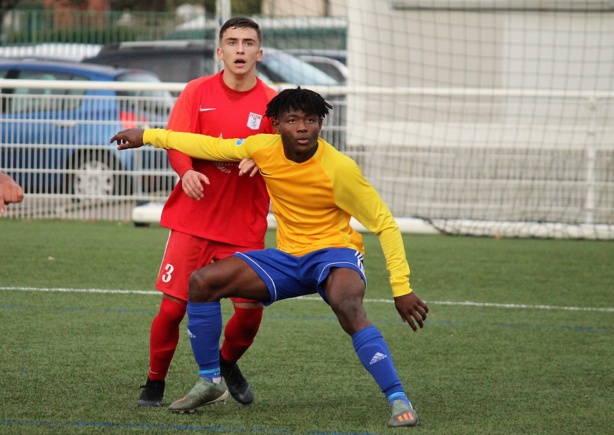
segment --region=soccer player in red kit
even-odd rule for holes
[[[179,340],[179,326],[186,312],[190,274],[214,261],[245,251],[264,248],[269,200],[265,185],[260,175],[238,177],[238,163],[216,162],[194,159],[178,151],[168,150],[169,162],[181,179],[170,195],[162,212],[161,225],[171,230],[155,287],[163,293],[159,311],[151,325],[149,371],[147,381],[137,403],[141,406],[162,406],[166,376]],[[245,137],[258,133],[273,133],[271,121],[264,116],[267,103],[276,95],[275,91],[263,83],[256,75],[256,64],[262,59],[261,32],[257,23],[247,18],[237,17],[227,20],[220,29],[217,55],[224,65],[223,72],[190,81],[180,95],[171,113],[167,128],[176,131],[205,134],[217,137]],[[252,343],[261,323],[263,308],[262,303],[233,297],[234,311],[225,328],[223,345],[220,349],[220,369],[232,396],[243,405],[253,402],[253,394],[236,363]]]

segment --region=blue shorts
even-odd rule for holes
[[[276,249],[268,248],[268,249],[236,253],[233,255],[246,261],[267,285],[272,298],[264,305],[269,305],[276,301],[317,293],[328,303],[324,293],[324,283],[332,268],[346,268],[355,270],[366,284],[367,283],[363,263],[363,254],[358,251],[347,248],[332,248],[317,250],[301,257],[291,255]]]

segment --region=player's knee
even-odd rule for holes
[[[362,303],[362,299],[358,298],[351,298],[345,299],[339,298],[332,302],[329,299],[329,304],[337,317],[340,324],[345,331],[350,335],[367,326],[370,325],[367,315]]]
[[[336,281],[336,282],[329,279],[325,289],[325,293],[329,304],[335,313],[353,317],[359,313],[364,313],[363,301],[365,290],[364,283],[360,281],[356,283],[352,283]]]
[[[220,300],[225,296],[222,292],[224,287],[220,283],[220,277],[216,275],[215,268],[209,267],[204,267],[194,272],[190,276],[190,281],[189,300],[197,302],[208,302]]]
[[[189,300],[197,302],[205,302],[217,300],[219,299],[215,291],[214,278],[210,270],[206,266],[192,273],[190,277],[189,286]]]
[[[166,296],[163,297],[158,315],[162,317],[167,321],[173,324],[179,324],[183,319],[185,315],[186,309],[186,302],[178,299]]]

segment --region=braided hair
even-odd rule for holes
[[[295,89],[286,89],[269,101],[265,114],[269,119],[279,119],[282,114],[293,110],[302,112],[309,115],[315,115],[323,119],[333,107],[327,102],[323,98],[320,94],[308,89],[302,89],[300,86]]]

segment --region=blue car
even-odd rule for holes
[[[119,130],[135,127],[144,128],[165,126],[174,101],[169,91],[156,91],[86,89],[42,88],[20,83],[16,86],[3,86],[1,90],[0,135],[0,169],[8,173],[29,193],[39,192],[69,194],[75,200],[99,199],[120,195],[129,195],[171,189],[174,181],[165,153],[136,151],[119,153],[109,139]],[[0,79],[56,81],[60,80],[102,82],[159,82],[157,76],[147,71],[124,69],[78,63],[16,58],[12,59],[0,59]]]

